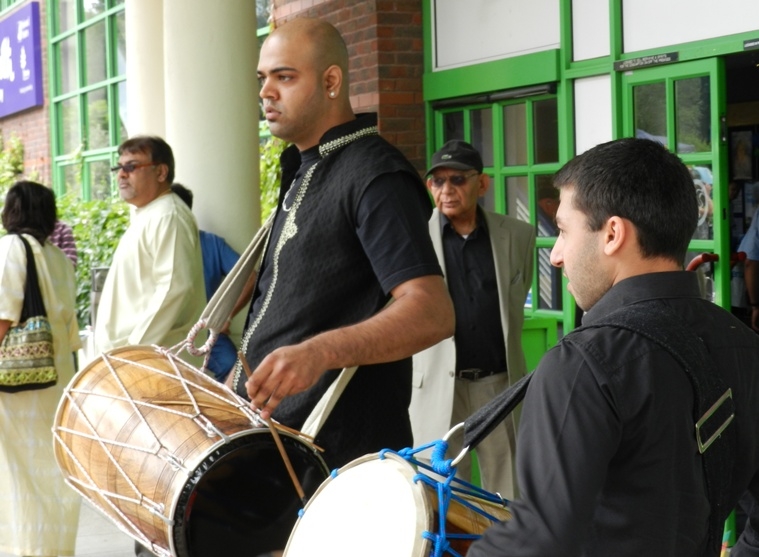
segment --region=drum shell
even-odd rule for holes
[[[257,444],[264,439],[267,446],[272,443],[270,431],[255,420],[245,401],[214,380],[181,361],[153,347],[133,346],[111,351],[76,374],[64,392],[54,421],[55,453],[56,459],[68,482],[129,535],[154,548],[162,548],[174,555],[194,556],[184,536],[195,486],[206,471],[241,447]],[[326,478],[326,466],[313,448],[308,446],[306,458]],[[281,433],[290,450],[303,442],[291,434]],[[225,489],[235,490],[242,478],[237,476]],[[254,471],[243,471],[241,476],[252,475]],[[184,529],[176,532],[177,523]]]

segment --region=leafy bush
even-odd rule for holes
[[[84,201],[71,195],[65,195],[57,199],[58,214],[60,219],[71,226],[77,244],[78,262],[76,269],[77,291],[77,312],[80,329],[91,322],[90,309],[93,268],[110,266],[114,252],[129,223],[129,206],[118,198],[99,200]]]
[[[264,221],[277,204],[281,178],[279,159],[282,152],[288,144],[284,141],[278,138],[272,136],[264,140],[262,137],[259,150],[260,152],[260,188],[261,218]]]
[[[6,142],[0,133],[0,208],[1,210],[8,190],[20,177],[24,170],[24,150],[22,142],[18,137],[14,135]]]

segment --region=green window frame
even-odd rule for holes
[[[0,0],[0,12],[4,11],[14,6],[20,2],[22,0]]]
[[[127,138],[126,51],[124,0],[48,0],[49,60],[51,123],[52,186],[58,195],[69,193],[86,200],[110,198],[113,193],[112,178],[109,167],[115,162],[118,145]]]
[[[556,240],[556,231],[551,225],[553,216],[543,215],[538,194],[544,184],[552,186],[552,177],[561,166],[561,156],[559,126],[559,99],[553,87],[547,87],[545,93],[522,97],[514,92],[503,92],[504,100],[447,107],[445,102],[432,106],[434,127],[434,151],[451,139],[463,139],[473,144],[483,156],[484,172],[491,177],[491,185],[482,202],[484,208],[528,222],[534,226],[537,233],[532,289],[525,304],[525,315],[542,316],[562,320],[564,291],[560,269],[550,266],[550,252]]]

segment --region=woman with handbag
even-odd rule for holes
[[[0,239],[0,552],[23,556],[46,557],[74,555],[81,497],[67,486],[54,458],[51,428],[62,391],[75,373],[73,352],[80,347],[75,305],[76,288],[73,264],[62,251],[47,241],[56,223],[55,197],[50,189],[35,182],[19,181],[9,189],[2,212],[2,224],[8,234]]]

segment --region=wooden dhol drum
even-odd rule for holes
[[[56,459],[69,485],[90,501],[120,528],[159,556],[210,557],[220,555],[256,555],[284,547],[302,504],[271,432],[243,399],[170,353],[155,347],[133,346],[110,351],[75,375],[60,401],[53,428]],[[328,469],[314,447],[300,436],[283,431],[279,435],[305,494],[309,497],[328,476]]]
[[[426,557],[435,553],[434,533],[440,532],[440,518],[437,492],[430,484],[414,479],[422,472],[404,458],[393,452],[384,452],[365,456],[355,460],[335,472],[319,487],[302,512],[287,543],[284,557],[311,557],[319,555],[334,557],[388,557]],[[511,515],[506,506],[469,494],[461,494],[461,501],[452,498],[443,518],[446,533],[452,535],[448,542],[453,550],[463,556],[473,539],[456,539],[457,534],[467,538],[476,538],[495,522],[511,519]]]

